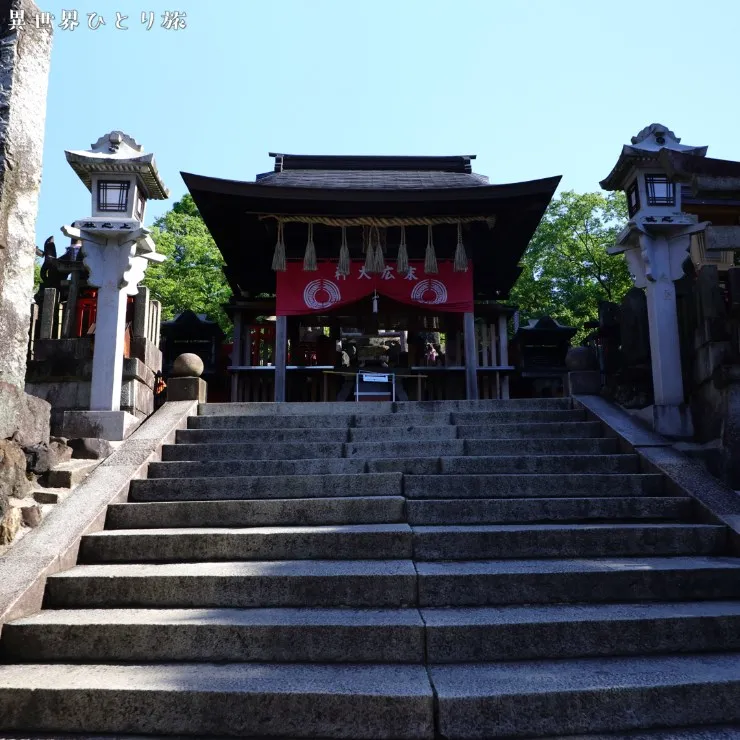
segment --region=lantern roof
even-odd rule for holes
[[[152,153],[145,154],[141,145],[132,137],[121,131],[113,131],[99,138],[88,150],[66,150],[65,154],[67,161],[88,189],[92,188],[91,174],[135,174],[143,186],[149,199],[162,200],[169,198],[169,193],[160,176]]]
[[[643,166],[660,165],[659,152],[666,150],[673,151],[699,157],[705,157],[708,146],[690,146],[681,144],[680,139],[667,127],[658,123],[653,123],[641,130],[636,136],[632,137],[630,145],[624,145],[616,164],[607,177],[600,182],[601,188],[612,191],[623,189],[632,169],[636,166]]]
[[[545,343],[549,340],[556,339],[557,341],[570,339],[577,333],[577,329],[560,323],[559,321],[549,316],[543,316],[538,319],[530,319],[527,324],[519,327],[512,339],[512,343],[535,343],[540,342]]]

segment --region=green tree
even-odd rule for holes
[[[627,213],[624,195],[620,193],[593,193],[579,194],[567,190],[551,202],[522,260],[523,271],[511,292],[511,302],[519,306],[522,319],[535,319],[547,314],[564,324],[579,328],[575,342],[587,334],[582,324],[598,317],[598,302],[602,300],[618,302],[633,285],[623,256],[607,254],[607,249],[615,243],[617,235],[626,223]]]
[[[231,292],[222,270],[224,261],[201,216],[190,194],[174,204],[171,210],[155,221],[152,236],[159,252],[168,258],[162,263],[151,265],[147,270],[143,284],[150,289],[152,296],[162,303],[162,319],[171,319],[183,311],[188,310],[204,314],[211,320],[215,320],[228,335],[233,327],[222,307],[229,300]]]

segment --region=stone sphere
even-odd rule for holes
[[[591,348],[582,346],[572,347],[568,350],[565,360],[566,368],[570,371],[585,371],[596,370],[598,362],[595,352]]]
[[[204,364],[201,358],[197,355],[193,353],[186,353],[177,357],[173,364],[172,373],[173,377],[200,377],[204,370]]]

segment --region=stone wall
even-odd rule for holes
[[[8,498],[25,494],[28,490],[24,449],[49,442],[49,405],[42,400],[29,397],[23,393],[32,295],[35,252],[35,232],[41,174],[47,91],[51,46],[51,30],[36,28],[33,20],[38,9],[30,0],[0,0],[0,540],[8,539],[20,523],[11,520],[18,511],[8,510]],[[11,10],[24,13],[27,23],[18,31],[10,28]]]
[[[59,337],[59,321],[51,322],[53,331],[44,332],[34,331],[34,336],[49,334],[52,338],[37,338],[32,341],[32,358],[28,363],[25,388],[27,392],[51,404],[51,430],[53,434],[62,435],[65,412],[88,410],[90,406],[94,337]],[[134,301],[134,320],[128,328],[122,372],[121,409],[142,421],[154,412],[154,403],[156,376],[162,370],[162,352],[158,349],[160,303],[151,300],[148,289],[141,287]],[[57,291],[44,291],[44,302],[38,323],[43,323],[43,315],[60,316],[62,312],[59,304],[55,303],[51,310],[47,310],[46,300],[57,300]]]
[[[0,380],[20,388],[24,385],[31,301],[33,292],[33,270],[35,255],[35,231],[41,176],[48,78],[51,47],[51,31],[35,28],[33,18],[38,9],[30,0],[0,0],[0,349]],[[25,10],[26,24],[21,31],[9,30],[10,10]]]

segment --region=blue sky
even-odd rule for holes
[[[73,32],[56,29],[49,89],[43,178],[37,233],[39,246],[52,233],[65,245],[59,226],[89,214],[90,196],[64,160],[64,149],[86,149],[102,134],[121,128],[154,153],[173,200],[151,204],[149,223],[186,192],[179,171],[246,180],[272,167],[268,152],[345,154],[478,154],[474,169],[501,183],[563,174],[562,188],[593,192],[615,162],[622,144],[644,126],[655,121],[668,125],[688,145],[709,144],[709,156],[740,160],[738,129],[740,62],[736,49],[740,23],[740,5],[735,0],[654,4],[628,0],[104,0],[41,0],[40,5],[60,22],[63,9],[77,9],[82,24]],[[160,28],[165,10],[186,12],[187,29],[177,31]],[[107,24],[94,32],[87,27],[87,13],[100,13]],[[116,10],[130,16],[128,32],[114,29]],[[157,21],[150,32],[141,23],[141,12],[156,12]]]

